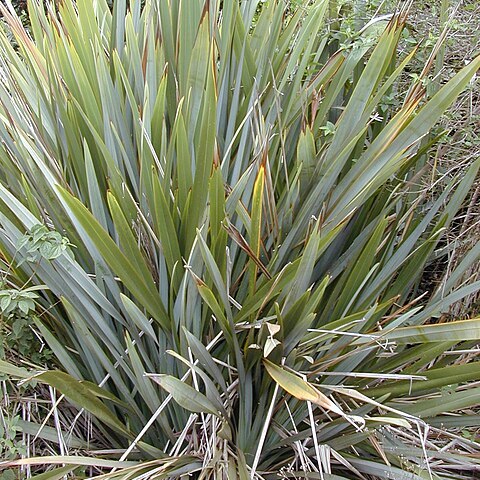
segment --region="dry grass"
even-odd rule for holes
[[[462,94],[444,117],[438,128],[447,132],[434,151],[430,152],[429,160],[428,187],[442,186],[442,177],[463,168],[480,155],[480,76],[477,74],[472,81],[469,89]],[[441,85],[480,52],[480,32],[479,28],[480,4],[477,0],[467,0],[462,2],[450,2],[448,25],[450,29],[442,61],[438,68],[436,81]],[[445,246],[448,252],[426,272],[425,282],[438,288],[442,286],[454,268],[461,262],[465,255],[478,241],[480,234],[480,178],[472,189],[469,200],[454,223],[447,237]],[[441,30],[440,12],[442,0],[431,2],[415,1],[410,19],[415,28],[415,37],[419,39],[437,37]],[[448,315],[457,318],[465,318],[478,315],[480,311],[479,293],[467,297],[453,305]],[[465,284],[480,279],[480,263],[474,262],[470,267],[462,280]]]

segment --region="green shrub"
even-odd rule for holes
[[[448,255],[450,246],[440,243],[475,179],[480,160],[440,179],[442,194],[436,199],[415,187],[424,172],[422,160],[427,145],[418,145],[476,72],[480,58],[462,69],[430,99],[424,99],[428,65],[406,93],[397,91],[398,79],[415,54],[398,52],[407,11],[396,13],[383,32],[347,37],[339,52],[331,53],[331,38],[324,22],[329,2],[317,0],[288,13],[284,1],[269,1],[258,11],[259,1],[145,1],[115,1],[112,12],[104,0],[65,0],[47,12],[35,0],[29,1],[32,40],[12,10],[2,10],[19,47],[14,50],[5,31],[0,34],[1,79],[0,86],[0,244],[11,284],[47,287],[34,299],[39,313],[31,318],[55,357],[59,370],[34,370],[0,362],[0,370],[15,378],[34,378],[56,389],[80,409],[79,417],[90,411],[98,436],[113,449],[110,456],[100,455],[29,459],[30,464],[65,464],[50,478],[60,478],[82,464],[104,478],[279,478],[425,478],[425,470],[438,478],[468,478],[476,461],[439,452],[426,438],[429,428],[470,426],[477,421],[463,414],[449,416],[478,404],[478,362],[463,362],[461,355],[479,338],[480,320],[432,324],[453,302],[479,289],[479,282],[461,286],[459,279],[480,248],[476,246],[445,283],[426,293],[418,287],[423,271],[432,259]],[[441,356],[459,344],[459,353]],[[39,234],[47,246],[37,251]],[[399,107],[385,110],[386,101]]]

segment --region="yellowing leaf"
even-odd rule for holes
[[[331,400],[309,383],[296,375],[291,373],[267,360],[264,358],[264,364],[267,371],[272,378],[286,391],[297,399],[311,402],[316,404],[343,417],[345,416],[344,412]]]

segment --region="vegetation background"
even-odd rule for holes
[[[335,387],[341,382],[325,382],[321,391],[309,390],[311,384],[299,384],[289,371],[266,363],[270,378],[278,382],[259,402],[261,408],[253,410],[261,421],[252,420],[250,431],[234,431],[240,425],[229,423],[228,418],[241,418],[242,414],[235,410],[236,395],[243,395],[235,391],[234,368],[241,368],[225,354],[224,348],[213,343],[215,362],[203,346],[187,335],[187,347],[178,349],[177,354],[185,357],[173,366],[154,361],[150,364],[151,352],[166,347],[158,344],[158,332],[145,312],[150,311],[148,297],[142,296],[132,283],[125,282],[126,289],[119,293],[118,311],[132,322],[128,329],[132,336],[119,336],[118,345],[97,347],[94,339],[83,355],[78,353],[71,339],[99,335],[92,326],[83,323],[75,309],[67,300],[59,307],[60,296],[43,292],[43,287],[51,280],[49,271],[29,270],[28,264],[56,263],[64,255],[84,256],[88,265],[88,244],[82,231],[91,220],[72,199],[69,204],[78,216],[85,215],[83,226],[58,228],[69,224],[59,217],[55,229],[41,225],[19,233],[19,240],[13,251],[23,248],[25,265],[14,265],[15,254],[8,250],[6,239],[15,229],[3,233],[4,287],[1,294],[3,349],[1,356],[19,367],[28,367],[28,371],[3,364],[3,371],[10,375],[2,381],[3,394],[0,449],[5,460],[38,456],[43,460],[21,463],[21,469],[7,468],[1,474],[4,480],[35,475],[39,478],[61,478],[68,474],[82,478],[97,476],[101,478],[176,478],[192,473],[204,478],[245,478],[256,475],[260,478],[275,478],[277,467],[285,475],[297,475],[301,478],[406,478],[474,478],[478,473],[478,380],[478,325],[471,323],[466,332],[452,322],[452,330],[446,330],[434,344],[421,343],[413,347],[401,346],[396,359],[384,362],[362,352],[361,343],[348,342],[348,336],[334,339],[328,336],[316,340],[313,334],[302,339],[320,348],[314,354],[305,349],[303,362],[311,362],[316,369],[331,369],[333,376],[349,366],[356,381],[351,384],[343,378],[348,386],[377,389],[372,398],[385,400],[383,396],[392,391],[395,396],[393,402],[387,403],[374,415],[365,398]],[[425,300],[426,310],[439,322],[475,317],[479,312],[477,287],[478,277],[478,236],[480,231],[478,199],[480,194],[480,185],[475,180],[476,170],[471,167],[479,157],[480,145],[478,130],[480,118],[479,87],[474,74],[453,105],[429,134],[420,141],[426,150],[415,158],[413,181],[409,178],[410,197],[422,200],[395,207],[397,216],[410,214],[412,204],[424,215],[431,210],[440,212],[425,235],[418,234],[411,256],[406,256],[411,262],[396,270],[392,277],[407,279],[409,275],[415,275],[414,295],[408,279],[402,287],[387,286],[382,294],[386,302],[397,290],[414,315],[420,315],[415,309],[419,297]],[[406,69],[400,74],[397,93],[405,91],[417,82],[426,88],[429,98],[433,95],[478,53],[480,42],[478,22],[480,7],[476,1],[467,1],[457,4],[445,0],[427,4],[414,0],[405,29],[401,29],[399,41],[401,50],[418,45],[418,51]],[[325,291],[343,301],[343,311],[321,295],[327,287],[319,280],[315,294],[310,298],[300,295],[301,288],[294,281],[281,287],[290,289],[298,295],[295,301],[279,293],[278,302],[259,306],[269,312],[257,335],[252,332],[245,341],[251,353],[258,349],[277,364],[281,360],[274,355],[279,343],[294,342],[294,327],[290,332],[290,337],[283,331],[290,318],[296,318],[302,311],[305,318],[311,318],[318,305],[338,318],[339,323],[327,324],[329,329],[350,327],[345,317],[352,323],[368,314],[385,326],[390,319],[402,318],[404,309],[393,310],[390,305],[377,305],[371,310],[362,309],[368,302],[356,304],[350,297],[359,287],[359,277],[375,278],[375,265],[371,263],[372,270],[356,271]],[[237,254],[242,261],[233,266],[240,285],[237,300],[241,298],[243,306],[250,299],[253,310],[259,308],[255,295],[272,293],[281,277],[268,284],[268,274],[262,279],[262,263],[252,264],[252,259],[255,255],[265,261],[260,248],[273,249],[264,231],[261,235],[262,241],[256,243],[252,230],[254,223],[268,222],[268,214],[264,217],[265,204],[271,201],[268,192],[268,176],[265,172],[248,178],[242,186],[249,195],[242,193],[245,207],[239,217],[246,231],[231,227],[228,233],[237,245]],[[229,299],[223,304],[222,283],[225,279],[223,271],[226,261],[215,242],[226,242],[226,234],[220,229],[215,233],[214,221],[208,235],[178,227],[179,239],[183,233],[187,239],[177,247],[183,249],[196,238],[199,243],[196,262],[187,276],[194,281],[188,288],[199,288],[198,298],[210,309],[202,313],[203,323],[208,326],[208,317],[213,311],[217,319],[229,314]],[[327,22],[330,36],[329,49],[347,47],[358,40],[358,30],[372,18],[388,14],[395,8],[393,2],[347,2],[335,2]],[[151,239],[155,240],[162,233],[145,231],[137,224],[132,230],[122,215],[131,215],[132,204],[115,205],[119,201],[117,189],[117,199],[110,197],[102,215],[117,243],[134,257],[139,268],[143,268],[144,258],[151,259],[147,246]],[[87,393],[69,378],[60,376],[49,378],[47,372],[40,383],[31,379],[32,368],[63,366],[74,378],[83,378],[102,385],[102,370],[96,370],[95,364],[113,365],[116,358],[115,368],[106,371],[113,380],[114,387],[100,393],[94,385],[83,383],[89,389]],[[383,247],[387,251],[388,237],[383,237],[381,231],[392,219],[384,211],[369,218],[376,233],[358,251],[374,253],[380,260]],[[279,391],[279,386],[298,399],[303,396],[322,407],[320,411],[302,408],[304,402],[290,403],[293,411],[284,419],[276,406],[272,411]],[[132,443],[148,419],[167,398],[168,392],[177,401],[177,406],[168,405],[168,420],[154,419],[154,429]],[[35,184],[9,173],[2,178],[3,185],[15,178],[10,187],[12,192],[21,192],[35,200]],[[183,391],[173,378],[186,372],[192,372],[193,385],[206,395],[197,396],[197,404],[193,405],[184,398],[194,395],[189,389]],[[145,264],[145,272],[151,272],[154,279],[167,274],[170,281],[180,286],[185,281],[168,262],[161,269]],[[308,248],[313,248],[314,241],[318,241],[316,259],[320,256],[321,239],[315,237],[314,228],[311,224],[306,230],[304,245],[294,245],[302,259],[308,257]],[[378,106],[378,114],[398,111],[401,107],[402,97],[387,91]],[[334,113],[330,112],[327,122],[321,125],[321,141],[332,142],[340,125]],[[287,425],[291,418],[298,437],[285,442],[289,450],[295,452],[293,456],[274,449],[279,439],[292,434],[292,427]],[[311,435],[312,425],[325,425],[331,414],[336,418],[330,427],[319,427],[326,446],[318,445]],[[378,385],[366,380],[368,374],[385,375],[388,370],[393,376],[391,386]],[[295,141],[295,156],[306,155],[311,145],[306,129],[301,141]],[[415,344],[419,331],[406,331],[392,339],[400,344]],[[366,416],[369,422],[382,424],[381,428],[360,432],[355,424],[360,416]],[[171,373],[172,377],[153,376],[161,388],[153,387],[143,377],[143,371],[160,371]],[[439,51],[429,77],[422,77],[422,71],[432,50],[439,46]],[[252,29],[266,18],[261,11],[268,11],[269,2],[264,2],[252,15]],[[442,288],[451,288],[451,298],[440,307],[435,303],[435,294]],[[172,450],[169,459],[162,459],[159,451],[150,447],[165,440]],[[23,203],[34,216],[41,217],[38,207],[41,203],[27,198]],[[318,353],[330,350],[345,359],[339,370],[335,361]],[[274,417],[275,433],[270,437],[263,429],[263,420]],[[18,205],[15,212],[7,213],[8,208],[2,207],[2,213],[14,223],[13,216],[29,215]],[[139,408],[133,413],[124,414],[125,404],[134,395]],[[193,332],[203,341],[207,339],[214,341],[215,333],[206,327],[204,332]],[[417,229],[404,228],[402,223],[398,221],[398,235],[406,238]],[[425,375],[426,387],[412,387],[412,379],[419,375]],[[46,457],[52,463],[67,465],[59,469],[52,468],[42,475]],[[425,315],[421,322],[427,329],[423,331],[434,337],[437,330],[427,330],[432,318]],[[5,120],[8,109],[3,96],[3,114],[5,124],[18,122],[19,130],[25,127],[17,120]],[[15,4],[28,30],[31,26],[27,14],[21,13],[25,5]],[[217,198],[221,198],[219,183],[215,188],[214,180],[205,185],[211,196],[218,187]],[[244,447],[238,451],[231,451],[232,428],[237,436],[235,441]],[[440,47],[437,40],[446,24],[450,29],[445,41]],[[101,268],[116,270],[108,259],[108,252],[99,250],[108,265]],[[258,138],[266,138],[261,121],[262,115],[259,111]],[[242,234],[248,237],[253,254],[241,246],[243,239]],[[73,390],[76,397],[72,403],[65,401],[63,394]],[[294,1],[288,7],[293,13],[306,2]],[[183,148],[181,132],[173,141],[177,150]],[[461,198],[441,195],[455,187]],[[143,243],[143,235],[148,239],[140,251],[140,257],[135,251],[135,243]],[[260,359],[246,352],[247,363],[255,364]],[[135,84],[135,66],[132,60],[129,81]],[[142,460],[156,458],[152,463],[129,463],[124,460]],[[427,424],[412,422],[413,417],[428,418]],[[273,319],[283,317],[281,334]],[[5,43],[3,54],[13,61],[15,53],[6,50]],[[261,391],[266,380],[261,376],[259,382],[254,388]],[[242,175],[234,170],[227,174],[240,181]],[[123,226],[133,233],[134,237],[122,236]],[[176,108],[169,111],[171,124],[175,122]],[[206,108],[202,100],[196,108],[205,115]],[[102,243],[105,239],[94,239],[94,233],[89,232],[93,244]],[[367,148],[381,130],[365,140]],[[242,287],[242,269],[250,283]],[[358,224],[359,233],[368,223],[367,218]],[[61,320],[67,313],[74,327]],[[113,378],[119,366],[124,369],[118,378]],[[383,193],[377,196],[388,204],[389,198]],[[11,161],[3,159],[3,167],[15,165]],[[8,192],[3,189],[3,202],[7,204]],[[205,371],[200,370],[193,362],[198,359]],[[352,256],[351,267],[358,259],[358,252]],[[287,365],[295,367],[297,360],[289,359]],[[30,167],[27,162],[20,168],[26,173]],[[81,191],[80,186],[70,183],[71,189]],[[131,393],[131,378],[138,382]],[[418,262],[421,267],[418,271],[410,266]],[[430,146],[429,139],[437,139],[436,146]],[[84,411],[93,411],[97,418],[93,418]],[[27,286],[18,296],[19,285]],[[353,79],[363,72],[352,71]],[[437,237],[441,229],[444,234],[437,243]],[[25,104],[20,94],[15,101]],[[91,355],[93,350],[100,352],[97,358]],[[10,378],[24,378],[20,384]],[[329,399],[334,393],[336,397],[334,405]],[[25,150],[20,153],[26,158],[30,154]],[[228,368],[220,373],[217,365]],[[39,138],[45,138],[43,132],[36,132]],[[299,182],[299,195],[305,194]],[[424,253],[419,245],[428,245]],[[211,414],[212,402],[217,413]],[[177,365],[187,364],[185,371]],[[218,398],[211,393],[219,389]],[[192,115],[188,109],[185,121]],[[351,353],[358,350],[358,359]],[[49,331],[59,335],[56,340]],[[180,224],[184,219],[172,219]],[[314,401],[309,395],[319,395]],[[77,460],[72,460],[71,454],[76,454]],[[373,25],[384,27],[386,22]],[[162,244],[166,243],[166,238],[160,238]],[[218,439],[215,432],[223,432]],[[407,412],[402,417],[397,411]],[[74,425],[67,436],[69,425]],[[320,137],[314,140],[318,147]],[[302,477],[301,471],[310,473]],[[103,186],[99,184],[100,197]],[[198,432],[191,425],[198,425]],[[239,452],[246,453],[246,460]],[[115,351],[123,353],[115,357]],[[57,460],[49,457],[57,454]],[[203,462],[199,462],[199,456],[203,456]],[[219,416],[217,411],[226,410]],[[310,75],[307,67],[305,77]],[[66,120],[70,113],[64,112]],[[186,127],[177,127],[180,132]],[[8,143],[7,134],[3,142]],[[27,280],[33,280],[32,287]],[[208,91],[208,81],[204,87]],[[401,374],[410,375],[408,379]],[[100,222],[101,216],[95,215]],[[318,326],[326,328],[324,323]],[[152,339],[145,340],[151,334]]]

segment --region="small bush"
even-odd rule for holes
[[[328,30],[328,2],[317,0],[295,9],[284,2],[233,1],[129,2],[118,0],[111,9],[104,0],[66,0],[46,10],[34,0],[29,1],[32,39],[11,9],[1,9],[19,48],[12,48],[7,32],[0,33],[1,82],[0,87],[0,244],[11,284],[40,288],[34,308],[49,314],[32,316],[32,321],[53,354],[58,369],[23,368],[0,361],[0,369],[12,378],[34,379],[59,391],[79,410],[71,424],[55,424],[62,438],[91,414],[94,434],[86,456],[59,456],[50,462],[66,465],[51,475],[63,476],[83,465],[102,478],[273,478],[284,477],[420,479],[426,470],[439,478],[466,478],[477,465],[466,454],[450,457],[436,447],[449,435],[440,425],[461,429],[478,421],[462,412],[478,403],[478,363],[464,356],[479,338],[480,320],[435,322],[454,302],[478,290],[480,283],[461,284],[467,264],[461,262],[442,285],[426,292],[419,283],[430,262],[450,253],[441,238],[459,211],[479,169],[480,160],[444,174],[439,198],[416,188],[425,173],[424,153],[431,147],[426,135],[478,70],[480,58],[463,68],[431,98],[424,96],[431,61],[403,92],[398,83],[416,52],[403,53],[397,49],[405,28],[406,10],[398,11],[386,25],[339,39]],[[465,258],[476,259],[480,252],[476,245]],[[43,458],[28,460],[45,466]]]

